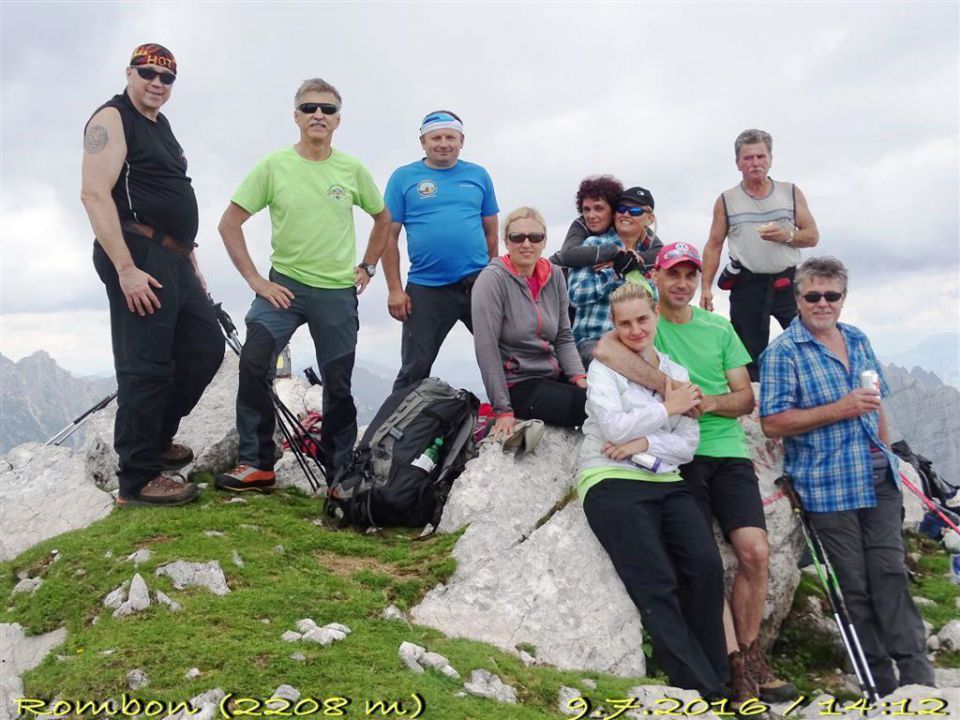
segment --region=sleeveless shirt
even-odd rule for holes
[[[186,246],[192,246],[198,230],[198,206],[190,178],[186,175],[187,161],[166,117],[160,113],[155,122],[138,112],[125,91],[101,106],[96,112],[106,107],[116,108],[121,116],[127,150],[126,158],[112,193],[121,223],[130,220],[148,225],[163,232]]]
[[[795,189],[793,183],[777,182],[771,179],[772,190],[765,198],[756,199],[747,194],[739,184],[721,194],[726,215],[730,257],[737,260],[750,271],[756,273],[775,274],[797,265],[800,260],[800,249],[787,244],[764,241],[756,230],[766,223],[775,222],[793,229],[795,225]]]

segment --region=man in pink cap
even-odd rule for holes
[[[797,688],[773,676],[757,640],[768,586],[768,545],[762,501],[743,430],[736,418],[754,410],[754,396],[746,366],[752,359],[728,320],[691,303],[700,282],[701,258],[696,246],[678,241],[662,247],[655,262],[654,280],[658,289],[660,314],[655,347],[688,370],[691,380],[703,394],[699,408],[700,439],[693,461],[679,468],[709,523],[715,518],[739,559],[730,602],[725,604],[724,620],[730,664],[732,697],[735,707],[756,696],[772,702],[795,698]],[[598,344],[597,358],[631,380],[662,393],[665,376],[622,345],[611,333]]]

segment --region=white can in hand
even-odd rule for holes
[[[873,370],[866,370],[860,373],[860,387],[863,389],[873,390],[879,393],[880,389],[879,376],[877,372]]]

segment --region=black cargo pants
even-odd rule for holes
[[[210,301],[201,287],[190,259],[145,237],[124,231],[124,236],[135,265],[156,279],[163,287],[153,289],[161,304],[160,308],[143,317],[129,310],[114,266],[99,243],[94,243],[93,264],[105,286],[110,308],[112,345],[118,388],[114,446],[119,458],[118,478],[121,497],[133,496],[162,470],[161,454],[176,434],[181,420],[194,408],[222,362],[225,342]]]

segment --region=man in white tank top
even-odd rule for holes
[[[736,164],[742,175],[742,182],[721,194],[715,202],[710,233],[702,258],[701,307],[713,311],[712,285],[718,269],[725,239],[729,239],[730,273],[725,276],[732,283],[730,302],[730,321],[753,359],[748,368],[752,382],[759,379],[758,358],[769,342],[770,319],[773,315],[784,329],[798,312],[791,282],[794,270],[800,259],[800,248],[817,246],[819,233],[803,193],[792,183],[775,181],[768,175],[772,160],[772,136],[764,130],[749,129],[742,132],[735,141]]]

